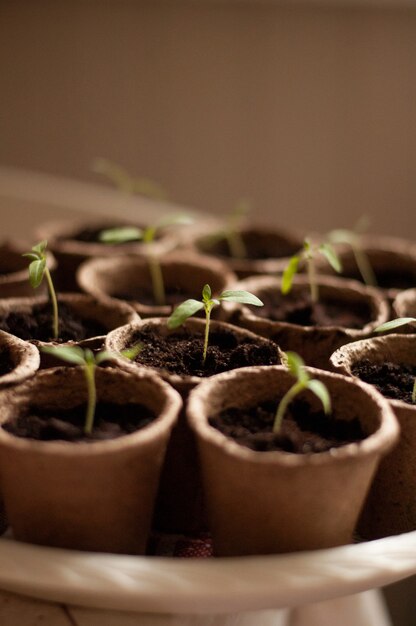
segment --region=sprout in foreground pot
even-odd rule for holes
[[[97,395],[96,391],[95,376],[96,367],[105,361],[111,360],[121,355],[107,351],[102,351],[95,354],[88,348],[84,350],[77,346],[65,346],[61,347],[43,347],[41,351],[50,354],[69,363],[82,366],[84,371],[88,395],[85,418],[84,431],[84,435],[90,435],[93,430]],[[135,359],[142,346],[138,344],[130,350],[124,350],[121,354],[124,358]]]
[[[330,414],[331,410],[331,400],[327,388],[321,381],[312,378],[305,368],[305,364],[302,358],[294,352],[289,351],[284,354],[284,358],[287,362],[287,366],[290,373],[296,380],[293,386],[285,393],[278,406],[275,417],[273,427],[273,432],[278,433],[280,430],[284,416],[289,405],[294,398],[303,391],[307,389],[316,395],[322,403],[326,415]]]
[[[166,300],[164,280],[158,256],[151,252],[151,245],[154,241],[159,230],[169,226],[188,225],[194,222],[190,216],[183,214],[175,214],[166,216],[144,229],[133,227],[123,227],[105,230],[101,232],[99,238],[101,242],[109,244],[118,244],[135,241],[141,241],[148,246],[147,258],[152,282],[153,295],[156,303],[161,306],[165,304]]]
[[[49,293],[53,309],[53,338],[58,340],[59,334],[59,327],[58,306],[56,293],[47,263],[46,251],[47,245],[47,241],[42,241],[33,247],[30,252],[22,255],[31,260],[29,267],[29,278],[31,286],[35,289],[40,286],[44,278],[46,278]]]
[[[327,260],[333,269],[337,272],[341,272],[342,268],[340,261],[332,246],[327,243],[318,244],[313,244],[310,240],[306,238],[303,244],[303,248],[291,258],[283,273],[281,285],[281,292],[285,295],[291,291],[294,277],[302,266],[306,265],[311,297],[313,303],[317,303],[319,298],[319,291],[316,276],[315,260],[318,255],[323,255]]]
[[[406,325],[410,323],[416,322],[416,318],[410,317],[405,317],[401,318],[397,318],[381,325],[374,330],[377,332],[387,332],[393,330],[395,330],[400,327]],[[416,402],[416,377],[414,380],[411,398],[414,405]]]
[[[362,238],[363,231],[367,229],[368,225],[368,221],[364,215],[357,223],[353,230],[343,229],[333,229],[328,235],[328,239],[331,243],[338,244],[345,244],[349,245],[353,253],[357,267],[364,283],[365,284],[371,286],[377,286],[377,280],[374,271],[367,255],[364,249]]]
[[[171,329],[177,328],[183,324],[186,320],[200,310],[204,309],[205,315],[205,329],[203,355],[203,364],[205,364],[207,354],[208,346],[210,322],[211,311],[215,306],[219,306],[223,302],[231,302],[245,304],[250,304],[256,306],[263,306],[261,300],[254,295],[246,291],[239,291],[227,290],[223,292],[216,298],[212,298],[211,287],[207,284],[203,286],[202,295],[202,300],[189,299],[185,301],[176,308],[168,319],[168,328]]]

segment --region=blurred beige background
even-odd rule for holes
[[[167,186],[174,201],[220,213],[229,209],[240,196],[253,198],[256,217],[279,224],[325,229],[341,224],[349,227],[363,212],[372,216],[375,230],[412,237],[415,225],[416,176],[416,2],[375,0],[322,4],[318,2],[250,2],[102,0],[0,0],[0,163],[90,180],[99,180],[88,170],[92,159],[98,155],[113,158],[135,173],[154,178]]]

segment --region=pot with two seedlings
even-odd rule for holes
[[[169,385],[145,371],[125,372],[118,369],[95,367],[102,362],[114,357],[109,353],[95,355],[89,350],[84,351],[77,347],[48,348],[55,351],[57,357],[69,362],[76,367],[60,367],[41,372],[34,378],[8,391],[0,391],[0,463],[3,493],[7,515],[16,539],[33,543],[72,549],[135,554],[145,552],[159,477],[168,440],[181,406],[180,396]]]
[[[190,424],[196,435],[200,455],[205,494],[215,554],[219,556],[232,556],[275,553],[326,548],[350,542],[362,504],[380,459],[393,445],[398,435],[397,423],[387,402],[370,387],[338,375],[309,368],[305,369],[299,357],[288,354],[289,369],[281,366],[249,368],[221,374],[205,381],[190,393],[187,412]]]

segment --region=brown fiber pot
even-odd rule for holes
[[[199,385],[190,395],[187,412],[190,424],[196,435],[200,454],[205,492],[215,554],[221,556],[254,555],[326,548],[350,542],[362,504],[380,459],[395,442],[398,435],[397,422],[387,402],[369,386],[338,375],[311,369],[309,373],[326,384],[331,396],[335,419],[349,420],[357,416],[367,437],[361,442],[348,444],[327,452],[301,455],[282,452],[259,452],[245,448],[222,434],[208,423],[209,417],[228,407],[252,406],[262,401],[278,399],[293,385],[293,378],[283,366],[247,368],[215,376]],[[319,403],[315,396],[307,395],[309,403],[318,409]]]
[[[127,373],[113,368],[98,368],[96,372],[98,400],[122,404],[128,402],[141,403],[153,410],[158,419],[139,431],[110,441],[86,443],[72,443],[60,441],[38,441],[16,437],[0,428],[0,466],[6,511],[16,539],[33,543],[79,550],[140,554],[145,552],[159,476],[169,436],[181,406],[180,396],[164,382],[146,372]],[[66,368],[62,367],[41,372],[35,377],[10,391],[0,392],[0,418],[2,423],[19,414],[27,413],[28,406],[60,410],[85,403],[86,393],[84,375],[80,367]]]
[[[416,466],[415,461],[416,439],[416,406],[399,400],[387,399],[397,418],[401,428],[401,435],[398,444],[382,462],[376,476],[363,512],[359,528],[361,535],[367,539],[379,538],[390,535],[416,530]],[[351,377],[353,366],[365,358],[374,363],[391,362],[416,366],[416,335],[391,335],[370,339],[352,343],[337,350],[331,358],[331,362],[335,370]]]
[[[82,290],[98,298],[110,297],[127,299],[142,318],[165,316],[169,316],[175,306],[171,305],[161,306],[141,302],[135,297],[138,291],[151,288],[151,280],[149,266],[145,259],[131,255],[117,258],[99,258],[85,262],[79,269],[77,275],[78,284]],[[200,299],[203,286],[208,283],[211,287],[214,296],[219,294],[237,279],[226,265],[214,259],[205,256],[180,252],[162,258],[160,263],[166,290],[177,293],[179,297],[175,305],[190,297]]]
[[[416,318],[416,288],[412,288],[401,292],[395,299],[393,303],[393,311],[394,313],[393,317],[412,317]],[[414,325],[410,325],[405,327],[408,332],[414,329]]]
[[[226,263],[229,267],[240,279],[256,274],[270,274],[282,272],[287,264],[290,257],[297,252],[302,246],[303,239],[298,234],[266,227],[261,227],[246,225],[241,230],[241,236],[248,249],[254,243],[261,246],[264,253],[264,258],[257,259],[251,258],[237,258],[229,256],[228,247],[225,238],[213,244],[213,238],[218,231],[215,227],[203,235],[199,234],[190,239],[189,245],[200,253],[215,257]]]
[[[340,346],[355,340],[368,337],[377,326],[387,321],[389,314],[389,308],[387,303],[377,290],[362,285],[357,282],[323,276],[318,276],[320,299],[325,302],[344,303],[346,311],[358,307],[365,307],[368,311],[368,320],[362,329],[354,329],[337,326],[304,326],[292,323],[271,320],[260,316],[257,312],[246,306],[239,309],[233,306],[234,312],[231,318],[233,322],[262,336],[271,339],[277,343],[282,350],[290,350],[299,353],[308,365],[328,370],[330,356]],[[280,291],[280,278],[265,276],[255,276],[236,283],[233,288],[246,290],[252,292],[262,300],[262,293],[273,291]],[[308,278],[304,275],[295,276],[291,294],[309,292]]]
[[[38,349],[33,345],[5,332],[0,331],[0,358],[7,357],[13,365],[11,371],[0,376],[0,389],[4,389],[20,383],[33,376],[39,368],[40,360],[40,355]],[[2,501],[0,499],[0,535],[7,529],[7,522]]]
[[[100,301],[88,295],[82,294],[67,294],[58,295],[58,303],[63,303],[81,319],[96,320],[107,332],[140,319],[137,313],[126,303],[111,299]],[[36,296],[29,298],[12,298],[0,300],[0,318],[11,313],[31,313],[35,305],[41,305],[49,300],[47,296]],[[66,342],[60,342],[59,345],[79,345],[83,347],[88,347],[93,350],[99,350],[103,344],[105,335],[89,337],[79,342],[70,341]],[[41,352],[41,368],[63,365],[61,361],[50,355]],[[46,346],[58,345],[56,342],[46,342],[33,339],[29,339],[28,340],[40,349]]]
[[[36,234],[39,239],[47,240],[49,248],[53,253],[58,261],[57,285],[60,291],[77,291],[76,271],[80,264],[87,259],[97,257],[113,257],[132,253],[143,256],[149,253],[149,249],[153,254],[164,255],[177,246],[177,240],[168,229],[153,243],[148,245],[141,242],[131,242],[119,245],[110,245],[92,241],[80,241],[76,239],[78,233],[87,228],[98,229],[102,230],[116,226],[144,226],[140,224],[133,224],[122,219],[112,219],[101,217],[91,221],[53,221],[44,223],[37,228]]]
[[[0,245],[0,298],[32,296],[33,290],[30,284],[28,267],[29,263],[28,259],[21,256],[30,250],[32,244],[26,244],[22,242],[7,241]],[[48,250],[47,255],[47,266],[51,273],[55,275],[57,264],[53,255]],[[47,292],[46,282],[39,287],[41,293]]]
[[[173,431],[166,456],[156,508],[155,525],[158,529],[170,532],[194,533],[206,529],[207,526],[199,465],[194,438],[186,421],[185,409],[183,410]],[[166,319],[154,318],[129,325],[109,333],[105,345],[108,350],[118,352],[133,345],[135,335],[142,327],[153,327],[164,336],[173,333],[184,332],[183,327],[172,331],[167,328]],[[201,383],[202,379],[196,376],[182,376],[151,368],[145,368],[158,374],[181,394],[184,405],[191,390]],[[242,337],[250,338],[258,342],[270,342],[249,332],[224,323],[212,321],[211,328],[214,332],[217,327],[230,328]],[[189,318],[184,326],[202,336],[205,327],[204,320]],[[136,364],[129,363],[124,359],[118,362],[119,366],[125,369],[139,369]],[[275,345],[276,355],[280,362],[278,349]]]
[[[386,299],[391,303],[402,290],[412,287],[416,284],[416,250],[411,248],[411,243],[403,239],[381,236],[362,236],[362,246],[365,253],[375,274],[378,284],[378,288]],[[353,251],[350,246],[344,245],[335,246],[342,265],[342,272],[338,275],[343,278],[353,279],[362,282],[362,278],[358,269]],[[319,273],[332,275],[335,273],[325,259],[318,263]]]

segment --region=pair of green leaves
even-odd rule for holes
[[[193,222],[193,218],[185,214],[172,214],[162,218],[154,224],[150,225],[146,229],[141,229],[137,227],[130,226],[108,229],[101,232],[99,238],[101,242],[109,244],[118,244],[136,241],[142,241],[145,243],[149,243],[153,242],[159,230],[170,226],[189,225]]]
[[[312,378],[306,370],[304,361],[297,353],[289,351],[283,354],[283,358],[290,374],[296,379],[295,384],[288,390],[279,403],[276,413],[273,428],[273,432],[279,432],[281,427],[284,416],[290,403],[298,394],[307,389],[311,391],[321,401],[325,413],[328,414],[331,412],[331,400],[327,388],[321,381]]]
[[[126,170],[116,163],[104,158],[97,158],[93,163],[92,168],[94,172],[106,176],[116,188],[125,193],[135,195],[141,195],[153,199],[162,201],[167,199],[167,194],[164,188],[158,183],[150,179],[141,177],[140,178],[131,176]]]
[[[22,255],[23,256],[30,259],[32,261],[29,265],[29,278],[31,286],[35,289],[39,287],[43,280],[45,273],[47,259],[46,256],[47,241],[42,241],[31,248],[31,251]]]
[[[319,245],[313,245],[309,239],[305,239],[304,241],[302,250],[290,259],[283,273],[281,285],[281,290],[283,294],[289,293],[292,287],[294,277],[305,262],[307,266],[314,263],[316,256],[320,254],[324,256],[333,269],[338,273],[342,271],[342,266],[340,260],[332,246],[326,242]]]

